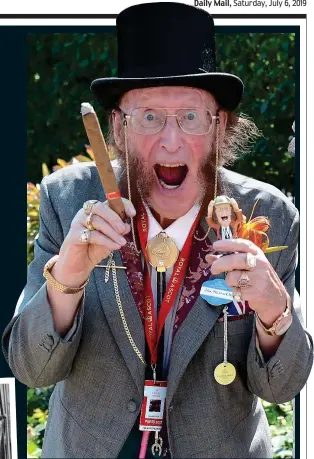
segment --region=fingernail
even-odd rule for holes
[[[126,243],[126,242],[125,238],[121,237],[119,237],[118,240],[121,245],[125,245]]]

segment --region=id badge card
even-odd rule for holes
[[[167,388],[167,381],[156,381],[155,384],[153,380],[146,380],[144,387],[144,396],[141,411],[140,419],[139,430],[144,431],[160,431],[162,424],[166,398]]]

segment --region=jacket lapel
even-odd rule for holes
[[[124,328],[115,293],[112,275],[111,271],[109,281],[105,284],[105,268],[95,268],[94,270],[94,277],[99,298],[101,304],[110,328],[127,366],[136,384],[140,394],[142,395],[143,391],[145,375],[145,366],[138,357],[132,346]],[[117,268],[118,287],[122,306],[128,328],[130,332],[130,336],[145,359],[145,341],[143,325],[126,276],[124,270]],[[121,266],[123,263],[119,252],[114,252],[114,258],[116,265]],[[106,265],[108,260],[103,260],[101,265]]]
[[[211,306],[199,296],[196,301],[193,307],[185,319],[178,331],[173,341],[170,360],[168,376],[167,405],[170,406],[172,398],[182,376],[189,363],[210,332],[222,311],[222,307],[215,307]]]
[[[210,332],[222,311],[223,307],[213,307],[200,297],[199,293],[202,283],[210,277],[210,272],[207,277],[203,274],[199,281],[195,282],[197,297],[194,304],[184,319],[175,335],[173,340],[169,366],[168,377],[167,402],[168,406],[170,405],[172,398],[182,376],[189,363]],[[202,243],[196,243],[196,250],[191,252],[195,260],[190,262],[196,268],[195,259],[200,264],[204,265],[205,261],[205,256],[208,251],[208,245],[217,239],[215,233],[212,229],[209,234],[209,238]],[[204,236],[208,228],[207,224],[202,217],[198,234],[200,240]],[[187,278],[184,282],[186,286]]]

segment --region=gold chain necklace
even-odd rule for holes
[[[143,364],[146,365],[146,362],[142,354],[136,345],[134,341],[128,326],[121,301],[118,283],[117,274],[115,266],[116,264],[111,252],[108,262],[105,274],[105,282],[108,282],[110,274],[110,270],[112,271],[113,285],[117,304],[120,315],[125,332],[129,340],[131,346],[138,357]]]
[[[214,193],[214,199],[215,199],[217,195],[218,183],[218,176],[219,156],[219,122],[220,124],[219,118],[217,118],[216,123],[216,155],[215,174]],[[209,226],[208,229],[204,237],[202,238],[198,238],[194,233],[194,238],[198,241],[204,241],[208,236],[211,228]]]

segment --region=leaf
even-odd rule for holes
[[[63,167],[67,167],[68,166],[68,162],[65,161],[65,160],[58,158],[57,161],[58,165],[62,167],[63,169]]]
[[[33,439],[29,439],[28,442],[27,447],[28,457],[38,457],[36,453],[37,453],[39,449],[38,446]]]
[[[271,253],[283,250],[288,248],[288,246],[276,246],[272,247],[269,247],[263,250],[263,252],[267,254],[267,253]]]
[[[266,112],[268,108],[269,102],[268,100],[265,100],[262,104],[260,108],[260,111],[262,114]]]
[[[42,167],[42,176],[44,177],[49,175],[50,173],[48,168],[45,162],[44,164],[43,162]]]
[[[90,146],[89,145],[85,145],[86,152],[94,162],[95,158],[92,150]]]
[[[80,66],[84,68],[88,66],[89,64],[89,60],[87,59],[85,59],[81,61]]]
[[[78,155],[74,157],[78,162],[90,162],[91,160],[92,159],[83,155]]]

